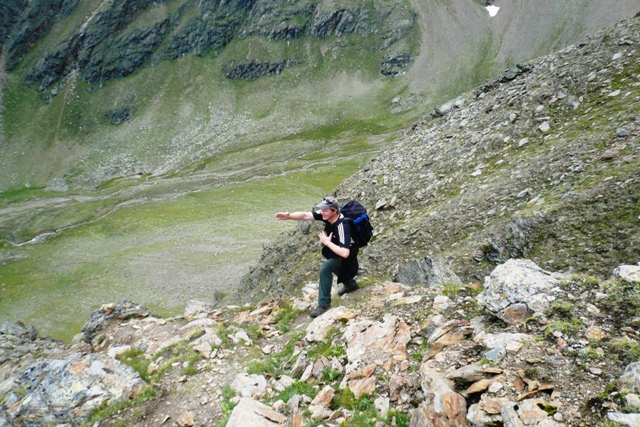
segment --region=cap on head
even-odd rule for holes
[[[316,207],[321,210],[330,209],[332,208],[337,210],[339,212],[340,208],[338,201],[335,197],[327,196],[319,203]]]

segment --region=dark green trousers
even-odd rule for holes
[[[330,306],[331,302],[331,292],[333,280],[333,274],[338,275],[344,259],[342,258],[330,258],[325,261],[320,269],[319,282],[319,291],[318,304],[321,306]],[[353,287],[357,285],[355,278],[353,278],[343,285],[346,287]]]

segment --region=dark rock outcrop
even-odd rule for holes
[[[94,338],[108,325],[109,321],[118,319],[122,320],[132,317],[145,317],[149,315],[149,311],[145,306],[126,301],[120,304],[103,305],[101,308],[93,312],[90,318],[84,326],[81,331],[83,335],[82,340],[86,343],[91,343]]]
[[[385,75],[396,77],[403,74],[405,69],[409,64],[411,60],[411,55],[405,52],[401,53],[388,54],[384,56],[384,60],[381,65],[380,72]]]
[[[262,76],[276,74],[280,74],[285,69],[300,63],[295,60],[284,60],[273,62],[264,62],[257,60],[253,60],[246,63],[239,63],[235,61],[228,64],[227,67],[226,77],[235,80],[239,79],[252,81],[257,79]]]
[[[76,69],[82,79],[90,83],[95,83],[129,75],[153,54],[170,27],[171,21],[165,20],[147,28],[127,30],[127,26],[149,6],[145,0],[136,0],[130,2],[114,3],[111,7],[97,13],[86,25],[58,47],[56,51],[48,53],[33,66],[26,78],[26,84],[39,83],[41,89],[46,89]]]
[[[363,5],[351,8],[326,9],[313,0],[293,5],[282,5],[275,1],[233,0],[228,2],[183,0],[173,13],[150,23],[148,18],[138,18],[145,12],[151,12],[158,4],[145,0],[109,3],[92,16],[77,30],[43,55],[30,70],[26,78],[26,84],[38,84],[41,89],[48,89],[74,71],[87,83],[98,83],[130,75],[151,57],[154,64],[166,59],[172,60],[187,54],[202,56],[209,54],[217,55],[235,38],[259,36],[279,41],[307,37],[324,38],[355,34],[362,36],[380,35],[380,44],[385,49],[406,35],[412,25],[402,25],[399,30],[394,29],[394,4],[377,7],[371,10]],[[80,0],[54,1],[47,3],[43,0],[30,6],[31,12],[22,14],[11,39],[8,69],[13,69],[39,39],[49,31],[52,22],[70,13]],[[258,64],[251,63],[232,72],[236,79],[245,74],[253,78],[281,71],[292,63],[284,58]],[[403,56],[385,60],[384,72],[396,75],[408,61]],[[6,17],[1,18],[9,24],[16,21],[16,8],[7,8]],[[402,21],[412,24],[410,18]]]
[[[106,114],[112,124],[118,125],[128,120],[132,115],[135,109],[131,106],[126,106],[117,109],[108,111]]]
[[[395,275],[394,280],[409,286],[416,286],[421,285],[426,287],[441,286],[448,283],[455,284],[461,284],[462,282],[450,268],[441,260],[429,257],[425,257],[421,259],[412,261],[408,265],[400,267],[398,273]]]
[[[68,16],[73,12],[79,3],[79,0],[36,0],[27,2],[14,1],[4,2],[2,8],[3,24],[15,24],[10,33],[8,30],[12,27],[2,25],[2,31],[6,31],[5,36],[0,38],[3,42],[0,47],[4,46],[4,41],[8,41],[8,57],[6,65],[7,70],[13,70],[29,51],[52,27],[55,22]],[[20,13],[19,18],[16,14]]]
[[[5,0],[0,5],[0,49],[4,47],[9,38],[9,35],[12,28],[18,21],[20,13],[26,8],[28,2],[24,0]]]

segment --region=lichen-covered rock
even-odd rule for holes
[[[61,424],[67,422],[74,422],[105,402],[114,402],[118,400],[133,398],[145,388],[146,384],[133,369],[110,357],[100,354],[83,355],[78,352],[63,359],[46,359],[29,367],[14,380],[13,386],[2,404],[11,422],[20,425],[29,423],[40,425]]]
[[[478,302],[486,306],[488,310],[509,324],[523,323],[530,314],[542,312],[548,307],[553,299],[552,290],[558,283],[559,275],[554,275],[542,269],[530,260],[520,259],[512,259],[499,266],[485,279],[485,288],[477,297]]]
[[[631,283],[638,284],[640,283],[640,266],[636,265],[622,265],[613,270],[613,274],[615,278]]]
[[[640,393],[640,362],[635,362],[628,365],[625,369],[619,380],[619,384],[625,389],[631,392]]]

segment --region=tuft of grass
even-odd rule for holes
[[[407,427],[409,424],[410,418],[409,414],[393,410],[389,412],[387,419],[387,424],[390,425],[400,427]]]
[[[444,285],[442,293],[443,295],[449,297],[456,296],[460,293],[461,289],[460,285],[454,283],[446,282],[448,283],[444,283]]]
[[[95,425],[127,408],[146,402],[153,399],[157,395],[157,391],[152,387],[147,387],[146,389],[133,399],[128,399],[111,402],[107,401],[92,410],[87,417],[87,422],[81,424],[81,427],[87,427]]]
[[[276,329],[284,333],[289,332],[292,324],[298,317],[302,311],[294,309],[288,301],[282,304],[276,313],[275,317],[276,325],[275,324]]]
[[[627,362],[631,363],[640,360],[640,342],[627,337],[622,338],[615,338],[608,342],[601,344],[607,347],[612,353],[617,354],[620,359]]]
[[[278,370],[279,366],[276,357],[272,357],[266,360],[255,359],[249,362],[247,368],[247,373],[252,374],[257,374],[264,375],[265,373],[269,373],[275,375]]]
[[[145,357],[145,352],[142,350],[137,348],[133,348],[118,356],[116,359],[124,363],[132,368],[139,374],[141,378],[147,382],[150,382],[151,378],[147,372],[149,365],[152,362]]]
[[[286,403],[295,395],[305,395],[311,399],[315,398],[318,392],[317,388],[311,384],[302,381],[298,381],[293,384],[277,394],[276,396],[276,400],[281,400]]]
[[[342,374],[338,371],[333,370],[329,367],[325,366],[322,370],[321,374],[321,378],[323,382],[327,383],[331,383],[341,376]]]
[[[579,326],[583,324],[581,320],[577,318],[573,318],[571,322],[561,321],[558,320],[550,322],[545,329],[544,333],[545,337],[552,336],[554,332],[559,331],[566,335],[571,335],[578,331]]]
[[[231,399],[237,395],[235,391],[230,386],[226,384],[222,386],[222,395],[223,399],[221,403],[221,408],[223,413],[223,417],[216,425],[216,427],[224,427],[227,423],[233,410],[237,404],[231,402]]]

